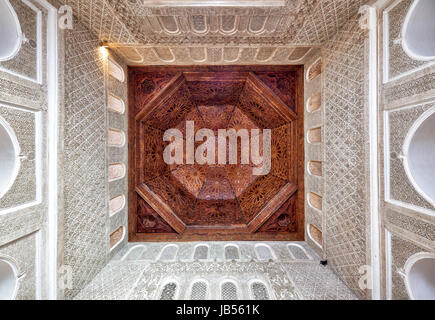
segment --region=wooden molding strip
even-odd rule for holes
[[[202,81],[225,81],[242,82],[246,81],[249,75],[249,72],[231,72],[227,73],[219,72],[184,72],[184,75],[187,82]]]
[[[186,226],[184,222],[182,222],[169,206],[168,206],[154,193],[149,188],[146,184],[142,183],[142,184],[136,187],[136,192],[159,214],[178,234],[182,234],[186,230]]]

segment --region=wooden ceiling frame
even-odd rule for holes
[[[275,240],[298,241],[304,240],[305,233],[304,226],[304,141],[303,116],[304,112],[303,95],[303,66],[211,66],[189,67],[178,66],[174,67],[129,67],[129,144],[130,148],[129,157],[129,240],[133,242],[146,241],[187,241],[210,240]],[[293,166],[289,171],[289,179],[296,178],[284,185],[261,209],[253,218],[245,224],[219,225],[188,225],[161,196],[156,193],[145,182],[136,179],[135,173],[140,172],[143,168],[137,168],[137,134],[144,134],[139,126],[155,116],[155,112],[162,108],[168,97],[176,93],[185,84],[191,82],[239,83],[252,92],[285,123],[291,123],[289,133],[294,136],[289,140],[292,145],[290,151],[294,153]],[[296,81],[296,95],[294,99],[294,106],[290,107],[267,85],[257,76],[255,72],[294,72]],[[173,74],[169,81],[137,112],[132,112],[136,107],[136,91],[138,75],[152,72],[167,73]],[[142,198],[175,233],[137,233],[137,197]],[[267,225],[280,229],[280,222],[272,223],[267,223],[291,198],[295,198],[296,214],[296,232],[267,232],[261,231]]]

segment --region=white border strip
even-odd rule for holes
[[[387,230],[385,230],[385,259],[386,277],[385,282],[386,280],[386,299],[388,300],[392,300],[392,266],[391,245],[391,233]]]
[[[378,22],[376,9],[372,7],[367,7],[368,20],[370,25],[369,34],[369,106],[370,162],[370,208],[371,248],[372,285],[372,300],[380,300],[380,262],[379,229],[379,195],[378,180],[379,176],[378,161],[378,66],[377,51],[378,47],[377,26]]]
[[[47,24],[47,86],[48,108],[48,130],[47,134],[48,140],[48,210],[47,219],[48,223],[47,232],[47,298],[51,300],[57,299],[58,292],[57,289],[57,266],[58,212],[58,146],[59,142],[58,105],[58,64],[57,11],[55,7],[50,4],[45,0],[37,0],[48,11]]]

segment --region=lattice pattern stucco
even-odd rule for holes
[[[241,251],[240,258],[225,262],[224,254],[226,242],[206,242],[211,251],[207,260],[193,259],[198,243],[185,243],[179,244],[157,243],[129,244],[102,270],[88,286],[77,295],[76,299],[99,299],[118,300],[127,299],[150,300],[209,299],[224,300],[230,298],[237,300],[263,299],[267,300],[332,299],[355,300],[356,296],[344,284],[330,268],[320,265],[318,257],[310,247],[304,243],[272,242],[263,243],[247,242],[231,243]],[[269,249],[275,259],[267,261],[259,260],[255,250],[261,244]],[[297,258],[288,249],[294,245],[305,253]],[[163,254],[166,248],[174,248],[171,261],[164,261],[168,257]]]
[[[65,106],[64,139],[65,143],[64,156],[64,172],[65,176],[64,201],[64,265],[72,267],[74,289],[65,291],[65,298],[71,298],[93,278],[107,262],[108,244],[106,226],[107,203],[106,168],[106,117],[103,60],[98,49],[99,45],[98,39],[92,36],[86,28],[76,23],[74,31],[68,31],[65,36]]]
[[[368,161],[368,141],[367,118],[365,83],[366,32],[359,28],[358,20],[356,18],[351,21],[341,30],[325,45],[324,74],[325,126],[324,130],[325,148],[325,163],[324,167],[325,183],[324,207],[326,229],[324,233],[326,255],[332,267],[346,283],[352,289],[361,297],[365,297],[365,292],[361,290],[358,284],[360,277],[358,269],[367,264],[367,234],[368,192],[367,179],[369,172],[367,167]]]

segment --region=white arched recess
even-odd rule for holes
[[[414,255],[409,258],[405,265],[405,280],[406,288],[411,299],[416,300],[435,300],[435,254],[433,253],[422,252]]]
[[[16,136],[13,130],[7,122],[0,116],[0,168],[1,166],[0,175],[0,199],[5,195],[12,186],[18,174],[20,166],[20,147]]]
[[[14,9],[8,0],[0,1],[0,44],[1,42],[0,51],[0,61],[4,61],[12,59],[19,51],[23,40],[23,36],[20,23],[18,18]]]
[[[14,300],[17,293],[19,278],[18,271],[16,265],[10,260],[0,256],[0,300]]]
[[[405,19],[402,30],[402,46],[404,50],[412,59],[426,61],[435,59],[435,20],[434,16],[435,12],[435,0],[414,0],[413,4],[410,7]]]
[[[435,207],[435,184],[434,184],[435,166],[435,106],[424,113],[412,126],[405,140],[403,148],[403,164],[408,178],[416,191],[425,199]]]

